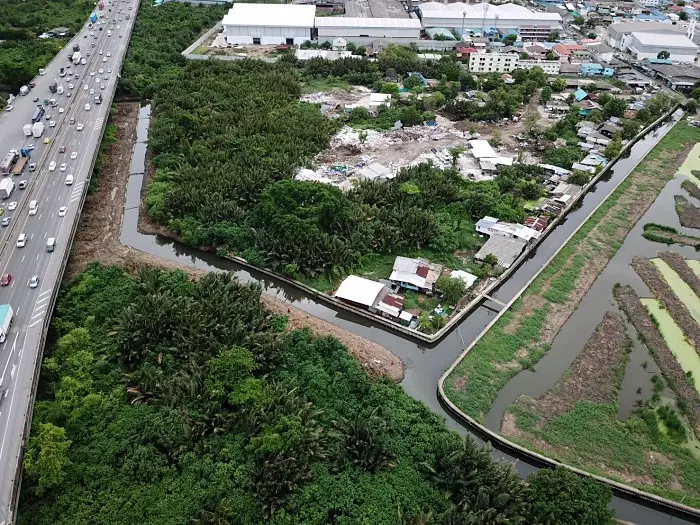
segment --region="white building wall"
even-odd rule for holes
[[[519,60],[516,68],[525,69],[531,69],[537,67],[541,68],[546,74],[551,75],[558,75],[560,72],[560,61],[554,60]]]
[[[519,28],[521,26],[534,26],[550,28],[557,28],[561,26],[561,22],[554,20],[543,20],[522,18],[520,19],[508,19],[504,18],[492,19],[487,18],[485,21],[481,19],[473,19],[467,18],[464,22],[465,31],[474,30],[481,32],[482,26],[491,27],[495,27],[503,29]],[[462,26],[462,18],[432,16],[428,15],[424,15],[422,21],[424,28],[436,27],[455,28],[460,29]]]
[[[227,43],[234,45],[249,45],[253,44],[255,38],[259,38],[262,45],[274,45],[285,44],[288,38],[293,39],[294,44],[300,44],[311,39],[311,28],[287,27],[244,26],[225,26]]]
[[[350,38],[356,37],[373,38],[393,38],[420,39],[420,29],[416,28],[376,28],[330,27],[318,27],[318,36],[319,40],[324,40],[337,37]]]
[[[519,59],[517,54],[513,53],[471,53],[469,63],[469,71],[477,73],[502,72],[509,72],[517,68]]]
[[[659,0],[639,0],[639,2],[642,6],[647,7],[656,7],[660,4]]]
[[[670,61],[682,63],[693,63],[697,56],[697,51],[691,50],[687,48],[642,45],[639,41],[632,37],[628,48],[629,52],[639,60],[650,59],[656,59],[658,55],[661,51],[668,51],[670,54]]]

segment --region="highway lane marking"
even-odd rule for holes
[[[14,363],[11,369],[10,376],[11,376],[11,380],[15,378],[14,377],[16,372],[17,367]]]
[[[3,454],[6,441],[7,434],[10,424],[10,417],[14,403],[16,391],[19,381],[14,383],[7,420],[8,424],[6,425],[2,440],[0,444],[0,463]],[[27,337],[27,333],[25,330],[24,334],[24,338],[22,344],[22,348]],[[22,361],[20,357],[19,365],[21,368]]]
[[[45,303],[38,306],[34,309],[34,312],[38,312],[39,310],[43,310],[43,308],[47,307],[48,303]]]
[[[19,335],[20,332],[16,332],[12,347],[8,355],[8,359],[4,369],[1,376],[0,377],[0,382],[4,379],[6,372],[11,360],[12,355],[16,346],[17,339]]]
[[[48,299],[49,299],[50,296],[46,296],[42,298],[37,300],[35,303],[37,305],[42,303]]]
[[[32,328],[38,324],[42,323],[43,322],[43,318],[42,318],[35,321],[29,325],[28,324],[28,328]]]
[[[22,263],[24,261],[25,257],[25,255],[23,255],[21,261]]]
[[[39,257],[39,255],[38,253],[35,260],[38,261]]]
[[[44,291],[39,294],[39,298],[40,297],[46,294],[51,292],[53,289],[54,288],[49,288],[49,289]]]

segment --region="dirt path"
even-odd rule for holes
[[[195,279],[204,276],[206,272],[172,262],[122,245],[119,240],[125,202],[128,173],[136,131],[139,103],[116,103],[117,112],[113,120],[117,127],[117,140],[107,148],[107,160],[101,172],[96,191],[87,197],[81,217],[66,272],[66,279],[71,280],[91,262],[97,261],[105,265],[121,265],[132,271],[144,264],[170,269],[180,269]],[[290,329],[309,327],[316,335],[335,337],[345,345],[351,353],[372,376],[384,375],[397,382],[403,380],[404,366],[401,360],[388,350],[377,343],[351,333],[273,297],[263,295],[262,300],[271,311],[288,317]]]
[[[670,266],[693,291],[697,295],[700,297],[700,277],[696,274],[683,257],[677,253],[668,251],[666,252],[660,252],[659,257]]]

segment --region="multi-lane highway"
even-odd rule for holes
[[[36,170],[19,176],[7,175],[16,183],[26,179],[27,189],[16,189],[9,199],[0,201],[4,211],[2,218],[9,217],[9,225],[0,228],[0,275],[11,275],[10,285],[0,288],[0,304],[9,303],[14,310],[14,318],[6,341],[0,347],[0,524],[12,522],[19,486],[20,462],[33,408],[34,388],[42,353],[45,333],[87,187],[135,17],[140,0],[112,0],[106,3],[99,23],[89,27],[89,23],[65,46],[45,69],[45,74],[35,78],[36,85],[27,95],[16,97],[11,111],[4,111],[0,117],[0,159],[12,148],[20,149],[34,143],[31,162],[36,163]],[[57,106],[47,108],[50,119],[44,121],[46,128],[42,138],[24,137],[23,126],[30,123],[37,104],[56,98]],[[87,64],[67,67],[74,44],[78,44]],[[54,79],[65,89],[62,95],[50,93],[49,85]],[[38,213],[29,216],[29,204],[32,200],[38,203]],[[53,252],[46,251],[48,238],[55,238],[56,246]],[[17,246],[18,236],[23,233],[27,238],[26,247]],[[39,284],[35,289],[27,285],[33,276],[38,276]],[[95,96],[102,93],[102,104],[95,104]],[[59,77],[60,68],[66,68],[66,77]],[[67,175],[72,175],[73,184],[66,184]],[[56,122],[55,127],[48,127],[51,120]],[[12,201],[18,205],[10,212]],[[55,170],[48,169],[55,162]]]

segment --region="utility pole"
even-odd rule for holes
[[[463,11],[462,16],[463,14],[462,25],[461,23],[460,41],[464,41],[463,40],[465,21],[467,13],[466,11]]]

